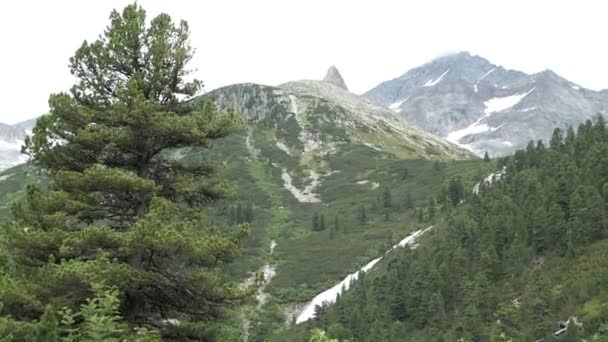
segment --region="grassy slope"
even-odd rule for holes
[[[277,275],[267,289],[274,297],[260,315],[259,320],[270,320],[272,324],[260,325],[268,331],[258,331],[259,339],[281,326],[283,318],[277,310],[283,310],[276,304],[306,301],[370,260],[382,254],[388,246],[428,222],[420,223],[413,209],[407,209],[403,206],[407,193],[411,195],[415,206],[426,207],[429,199],[454,175],[461,175],[468,187],[488,173],[492,166],[478,161],[441,162],[441,171],[435,170],[435,160],[400,160],[395,155],[380,152],[370,147],[357,144],[341,145],[335,153],[303,158],[297,151],[299,140],[290,139],[298,130],[294,120],[289,120],[277,129],[261,123],[251,127],[255,148],[260,151],[255,159],[245,145],[247,132],[242,132],[218,143],[208,152],[193,150],[186,153],[185,158],[206,158],[223,161],[224,165],[221,175],[236,185],[239,189],[232,198],[217,204],[213,221],[220,226],[226,224],[226,207],[236,203],[253,203],[254,215],[251,233],[244,244],[242,257],[235,263],[227,267],[227,275],[232,279],[240,281],[259,268],[268,256],[268,244],[272,238],[279,243],[274,257],[277,262]],[[319,193],[324,203],[299,203],[283,185],[280,168],[288,168],[294,179],[294,183],[301,189],[308,182],[307,169],[311,167],[324,172],[339,171],[325,178],[315,192]],[[1,174],[16,174],[0,182],[2,205],[21,197],[23,193],[19,190],[26,178],[26,167],[20,166]],[[386,220],[384,209],[379,208],[379,199],[385,186],[391,190],[393,205]],[[312,215],[316,212],[324,214],[328,230],[314,233],[311,228]],[[356,216],[360,205],[365,205],[368,215],[368,223],[362,226]],[[295,152],[291,157],[276,146],[275,139],[280,139],[293,148]],[[330,239],[330,229],[336,216],[339,220],[339,230]],[[404,168],[408,170],[408,178],[403,178]]]

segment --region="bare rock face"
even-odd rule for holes
[[[348,90],[344,80],[338,70],[335,66],[331,66],[328,70],[324,78],[323,79],[324,82],[327,82],[335,85],[345,90]]]
[[[382,83],[364,95],[370,100],[388,107],[409,122],[466,148],[481,156],[486,152],[493,156],[506,155],[526,146],[529,141],[548,140],[556,126],[564,130],[569,126],[575,127],[589,119],[593,120],[599,114],[606,116],[608,112],[608,91],[598,92],[584,88],[561,77],[549,70],[530,75],[516,70],[509,70],[466,52],[441,57],[411,70],[399,77]]]

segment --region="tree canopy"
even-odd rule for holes
[[[202,87],[202,82],[190,78],[192,72],[186,67],[194,52],[189,43],[189,30],[186,22],[174,23],[168,14],[160,14],[148,22],[144,9],[133,3],[120,12],[112,11],[110,23],[97,40],[83,43],[70,60],[69,68],[78,81],[68,93],[52,94],[49,99],[50,113],[40,118],[24,149],[31,157],[34,164],[49,174],[51,183],[48,189],[29,186],[25,204],[15,206],[12,220],[6,224],[4,247],[12,257],[17,269],[2,293],[3,310],[17,320],[32,321],[40,317],[47,305],[77,309],[94,294],[94,288],[100,284],[117,288],[120,300],[120,313],[131,325],[162,330],[164,334],[191,334],[197,329],[186,329],[194,322],[206,327],[221,318],[225,308],[238,302],[245,293],[222,280],[221,267],[238,257],[240,242],[247,230],[247,225],[234,228],[209,226],[206,219],[207,205],[229,194],[231,187],[216,176],[220,163],[211,161],[190,161],[179,158],[183,148],[207,148],[211,141],[224,137],[237,130],[242,122],[232,110],[219,114],[210,102],[192,100]]]

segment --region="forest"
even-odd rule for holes
[[[442,219],[424,241],[414,250],[403,249],[384,262],[383,267],[363,277],[332,306],[317,307],[317,318],[305,328],[298,327],[275,340],[306,340],[311,327],[325,330],[327,338],[345,341],[548,341],[558,339],[562,341],[608,341],[608,239],[608,133],[603,117],[598,117],[595,123],[588,121],[576,130],[555,130],[548,147],[541,142],[530,142],[526,149],[499,160],[492,180],[481,184],[478,193],[462,192],[451,182],[440,195]]]
[[[76,82],[69,91],[49,95],[49,113],[40,117],[23,147],[29,163],[0,172],[0,341],[269,341],[273,342],[480,341],[608,341],[608,130],[602,115],[565,131],[556,128],[549,142],[533,141],[510,157],[478,158],[457,146],[430,143],[420,132],[400,141],[395,128],[383,122],[384,132],[354,121],[350,131],[330,120],[348,112],[330,102],[306,94],[314,140],[333,139],[316,154],[309,154],[294,109],[277,99],[258,121],[249,120],[241,113],[215,105],[228,91],[202,95],[202,81],[193,78],[189,64],[194,56],[188,23],[160,14],[149,20],[144,9],[136,3],[111,13],[108,27],[96,40],[83,42],[68,62]],[[314,319],[295,325],[294,310],[350,273],[382,256],[376,267],[363,274],[330,305],[316,306]],[[265,86],[240,86],[231,89],[247,97],[248,110],[263,100],[250,94],[275,94]],[[425,227],[428,232],[411,248],[391,248],[404,236]],[[310,189],[302,202],[292,191]],[[387,151],[378,147],[382,143],[392,144]]]

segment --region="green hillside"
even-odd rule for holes
[[[478,195],[467,196],[461,205],[459,197],[452,197],[432,231],[415,250],[402,249],[383,262],[380,269],[370,272],[332,306],[318,309],[318,318],[276,336],[275,341],[305,341],[311,328],[318,327],[327,331],[328,335],[342,340],[373,341],[518,341],[552,340],[557,337],[561,341],[606,341],[608,337],[608,239],[608,133],[602,118],[594,126],[590,121],[581,126],[576,134],[570,129],[564,138],[558,129],[547,148],[541,143],[528,145],[526,149],[500,161],[497,170],[505,170],[505,176],[491,184],[485,184]]]

